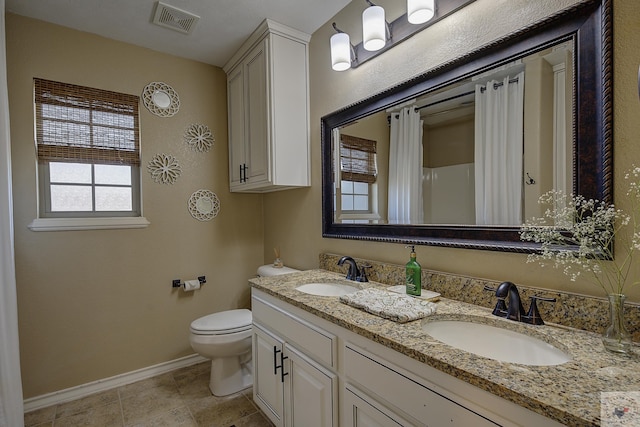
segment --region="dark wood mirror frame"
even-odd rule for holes
[[[332,129],[345,125],[404,101],[484,71],[506,61],[522,57],[564,40],[574,39],[576,48],[574,58],[575,63],[574,158],[573,193],[612,203],[613,179],[612,148],[613,140],[612,37],[612,0],[595,0],[571,7],[459,58],[454,59],[418,77],[323,117],[321,121],[322,138],[322,199],[323,237],[402,243],[515,252],[530,252],[536,249],[535,243],[520,241],[519,227],[418,225],[342,224],[334,222],[332,139]]]

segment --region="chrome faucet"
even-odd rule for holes
[[[337,265],[342,266],[346,261],[349,265],[349,269],[346,276],[346,280],[352,280],[360,282],[367,282],[368,280],[364,269],[371,266],[362,266],[362,271],[358,269],[356,261],[352,257],[344,256],[338,261]]]
[[[506,281],[500,284],[497,289],[485,285],[485,290],[494,291],[498,300],[492,314],[496,316],[530,324],[539,325],[544,324],[537,307],[537,301],[555,302],[556,298],[546,298],[538,296],[530,296],[531,301],[528,313],[525,314],[521,301],[519,291],[514,283]],[[504,303],[508,297],[508,306]]]

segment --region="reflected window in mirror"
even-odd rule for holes
[[[336,132],[335,139],[337,144],[335,152],[339,154],[336,159],[338,163],[336,169],[340,173],[334,178],[335,192],[335,219],[345,223],[360,224],[374,223],[380,220],[378,212],[377,156],[377,144],[375,140],[356,137]]]

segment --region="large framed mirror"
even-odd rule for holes
[[[450,61],[418,77],[322,117],[323,236],[327,237],[519,252],[535,251],[534,243],[520,241],[519,226],[530,216],[540,216],[537,198],[547,190],[556,189],[612,203],[612,8],[610,0],[594,0],[578,4],[464,56]]]

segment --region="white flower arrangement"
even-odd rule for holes
[[[623,294],[626,284],[636,285],[640,282],[632,282],[628,276],[635,252],[640,249],[640,167],[634,167],[624,176],[629,183],[627,194],[631,207],[631,215],[626,214],[614,205],[580,196],[568,195],[560,191],[552,190],[542,195],[539,200],[540,204],[549,206],[545,211],[543,217],[530,219],[521,227],[520,236],[522,240],[541,244],[540,252],[529,254],[527,262],[540,262],[542,266],[551,264],[555,268],[559,268],[574,282],[582,273],[604,290],[606,294]],[[618,241],[619,255],[613,258],[614,237]]]

